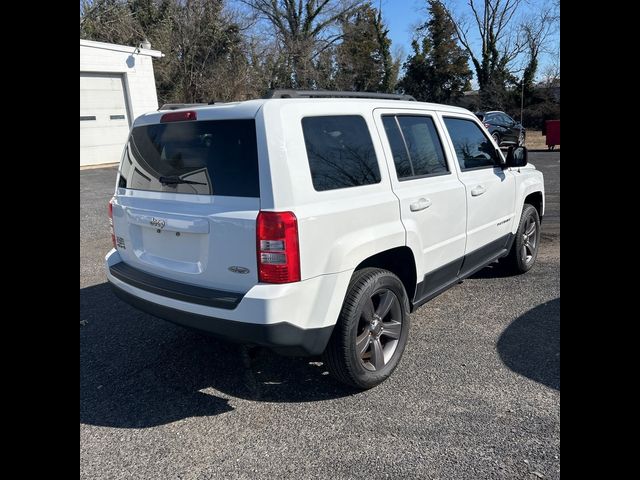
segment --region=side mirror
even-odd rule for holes
[[[526,166],[528,162],[528,152],[526,147],[517,147],[509,146],[505,162],[507,167],[514,167],[512,168],[522,167]]]

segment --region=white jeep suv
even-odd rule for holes
[[[242,343],[266,346],[278,352],[295,355],[323,355],[327,367],[340,381],[361,388],[371,388],[386,379],[399,364],[409,333],[410,312],[469,275],[502,257],[516,273],[528,271],[535,262],[545,201],[542,173],[527,163],[526,148],[511,148],[506,158],[474,114],[462,108],[418,102],[407,96],[331,92],[275,91],[271,98],[215,105],[194,106],[145,114],[134,121],[118,172],[115,193],[109,204],[114,248],[106,255],[106,274],[119,298],[160,318]]]

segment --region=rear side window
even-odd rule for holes
[[[259,197],[259,182],[255,122],[251,120],[190,121],[158,124],[136,127],[131,132],[121,167],[120,187],[140,190],[192,194],[249,197]]]
[[[316,191],[322,191],[380,183],[381,178],[378,162],[368,127],[362,116],[339,116],[307,117],[302,119],[302,126],[313,186]]]
[[[500,114],[500,119],[505,126],[508,126],[513,124],[514,123],[515,123],[512,118],[505,114]]]
[[[476,123],[470,120],[455,118],[449,118],[445,117],[444,122],[451,138],[461,170],[468,170],[478,168],[482,168],[495,167],[500,165],[500,160],[495,148],[483,131]]]
[[[392,151],[397,174],[399,180],[405,180],[427,176],[445,174],[449,172],[446,162],[442,145],[439,138],[432,118],[427,116],[405,115],[383,116],[383,123]]]

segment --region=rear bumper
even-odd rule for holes
[[[211,317],[178,310],[145,300],[129,293],[111,283],[114,293],[121,299],[140,310],[160,318],[182,326],[195,329],[232,341],[247,344],[253,344],[268,347],[281,354],[301,356],[321,354],[324,350],[333,330],[333,326],[305,330],[287,323],[280,323],[269,325],[254,324]]]
[[[322,276],[296,283],[279,285],[258,284],[242,295],[234,309],[227,305],[213,306],[195,303],[187,297],[179,298],[163,295],[162,290],[153,291],[149,286],[131,281],[119,274],[117,265],[123,266],[117,250],[111,250],[104,259],[107,277],[117,296],[134,307],[160,318],[183,326],[199,330],[235,342],[265,346],[279,353],[289,355],[317,355],[323,352],[327,344],[340,311],[352,272],[346,272]]]

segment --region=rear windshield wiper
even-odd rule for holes
[[[166,185],[187,184],[191,184],[206,185],[206,183],[183,179],[179,177],[175,176],[160,176],[158,180],[163,184]]]

